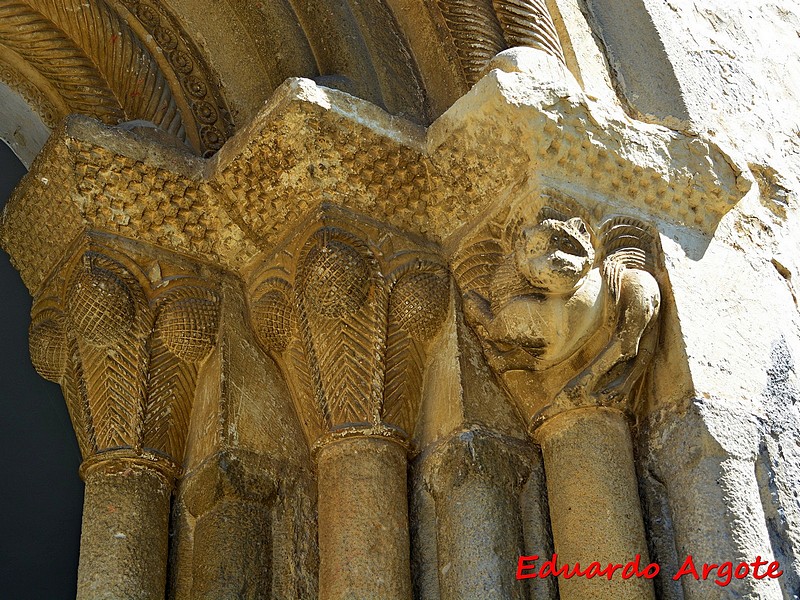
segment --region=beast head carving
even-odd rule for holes
[[[594,264],[595,254],[586,225],[581,218],[576,217],[565,221],[554,219],[546,219],[534,226],[524,228],[515,243],[514,258],[517,270],[532,287],[546,294],[562,295],[574,291]]]
[[[479,336],[487,359],[528,417],[534,421],[544,408],[623,403],[643,371],[655,343],[655,326],[661,292],[652,272],[654,242],[649,226],[634,219],[621,217],[605,220],[596,236],[586,219],[545,207],[535,219],[519,217],[491,223],[466,241],[454,256],[453,271],[462,292],[465,318]]]

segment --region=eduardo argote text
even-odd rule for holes
[[[556,577],[567,579],[582,577],[587,579],[600,578],[612,579],[618,577],[624,580],[635,578],[653,579],[660,573],[661,567],[656,563],[641,564],[641,557],[638,553],[632,560],[624,564],[610,564],[602,565],[598,562],[592,562],[583,569],[579,563],[558,565],[558,554],[553,554],[551,558],[541,562],[538,555],[519,556],[516,575],[517,579]],[[749,577],[759,580],[767,578],[774,579],[783,575],[779,562],[763,560],[760,555],[752,562],[743,562],[735,563],[728,561],[720,564],[710,563],[696,564],[692,555],[688,555],[672,578],[675,581],[688,576],[698,580],[712,579],[715,584],[723,587],[729,585],[733,579],[742,579]]]

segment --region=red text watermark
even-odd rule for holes
[[[540,557],[536,555],[519,557],[516,575],[516,579],[542,578],[551,576],[566,579],[581,577],[588,579],[605,578],[610,581],[616,576],[624,580],[634,578],[654,579],[662,570],[657,563],[641,564],[641,556],[637,554],[632,560],[624,564],[602,564],[598,562],[591,562],[583,569],[579,563],[558,565],[558,555],[554,553],[551,558],[538,563]],[[729,585],[733,579],[742,579],[749,577],[759,580],[767,578],[774,579],[783,575],[778,562],[763,560],[761,556],[757,556],[755,561],[735,563],[730,561],[719,564],[707,563],[696,565],[692,555],[688,555],[672,579],[676,580],[689,576],[697,580],[713,579],[714,583],[723,587]]]

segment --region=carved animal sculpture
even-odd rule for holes
[[[554,402],[572,405],[612,404],[627,397],[632,387],[640,378],[655,344],[655,329],[660,301],[660,290],[653,273],[653,242],[647,226],[633,219],[621,217],[605,222],[597,241],[584,220],[577,217],[570,218],[545,209],[536,223],[509,227],[499,240],[483,239],[470,245],[457,255],[454,271],[464,294],[464,314],[481,339],[489,363],[500,374],[515,370],[542,371],[571,359],[578,364],[579,373],[565,386]],[[603,334],[608,341],[598,352],[581,360],[574,360],[575,355]]]

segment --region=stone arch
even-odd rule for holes
[[[167,14],[138,2],[128,2],[135,13],[113,8],[103,0],[86,3],[75,0],[59,3],[30,0],[24,2],[7,2],[0,4],[0,61],[6,68],[0,71],[4,83],[24,99],[48,127],[68,113],[75,112],[91,115],[108,124],[134,119],[145,119],[174,135],[198,153],[215,152],[232,132],[226,103],[218,85],[195,47],[184,35],[174,30],[174,20]]]
[[[147,120],[175,136],[198,154],[211,155],[240,127],[249,122],[278,85],[289,77],[308,77],[370,101],[394,113],[426,125],[442,113],[476,81],[488,61],[500,50],[519,45],[533,46],[565,60],[558,34],[545,0],[438,0],[422,3],[409,0],[374,0],[341,2],[281,0],[245,3],[177,0],[158,2],[151,0],[67,0],[58,4],[41,0],[1,0],[0,11],[0,79],[37,114],[48,129],[67,114],[75,112],[92,116],[108,124],[137,119]],[[4,134],[12,146],[18,146],[9,134]]]

